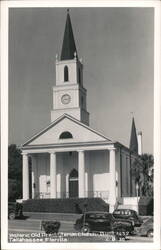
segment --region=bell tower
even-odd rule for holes
[[[60,61],[56,55],[56,86],[53,87],[53,108],[51,112],[51,121],[53,121],[65,113],[70,115],[89,126],[89,114],[86,109],[86,90],[83,86],[83,65],[81,61],[78,57],[77,51],[74,38],[70,17],[68,9],[67,11],[67,15],[64,35],[62,48]]]

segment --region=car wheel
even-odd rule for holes
[[[153,237],[153,230],[152,229],[147,232],[147,237]]]
[[[14,220],[15,218],[16,217],[14,212],[10,212],[8,216],[9,218],[9,220]]]
[[[81,232],[84,233],[89,233],[90,231],[90,227],[88,225],[84,225],[81,229]]]

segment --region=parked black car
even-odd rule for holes
[[[114,218],[112,214],[107,212],[98,212],[95,211],[91,212],[87,212],[82,215],[80,219],[77,219],[75,224],[74,225],[75,230],[78,231],[85,233],[97,231],[103,231],[108,232],[112,231],[115,233],[120,232],[124,232],[125,234],[132,233],[134,230],[134,226],[133,226],[131,221],[119,219]]]
[[[138,230],[138,232],[137,230],[138,234],[142,236],[153,237],[153,217],[152,217],[148,219],[141,225],[141,226]]]
[[[118,219],[126,219],[131,220],[134,224],[135,227],[142,226],[140,225],[144,222],[143,221],[138,215],[136,211],[131,209],[117,209],[113,212],[113,216]]]
[[[21,217],[23,214],[23,208],[22,204],[15,202],[9,202],[8,205],[8,218],[11,220],[13,220],[17,217]]]

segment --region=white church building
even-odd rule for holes
[[[60,59],[56,56],[56,84],[53,88],[53,106],[51,112],[51,120],[50,124],[23,144],[21,148],[23,157],[23,200],[32,199],[58,198],[87,197],[100,197],[110,204],[110,211],[113,210],[118,202],[122,202],[123,198],[132,197],[136,196],[135,183],[131,174],[131,166],[132,162],[137,156],[136,149],[134,152],[120,143],[112,140],[95,130],[89,126],[89,115],[86,104],[86,96],[87,92],[83,85],[83,64],[79,58],[75,44],[70,17],[68,11],[67,16],[63,44]],[[134,120],[131,138],[135,145],[136,136]],[[31,159],[32,171],[32,178],[29,178],[29,158]]]

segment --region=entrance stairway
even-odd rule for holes
[[[35,212],[62,213],[75,213],[80,214],[84,212],[85,210],[88,211],[109,211],[109,206],[105,201],[100,198],[67,198],[65,199],[31,199],[24,201],[23,202],[23,211],[26,212]]]

